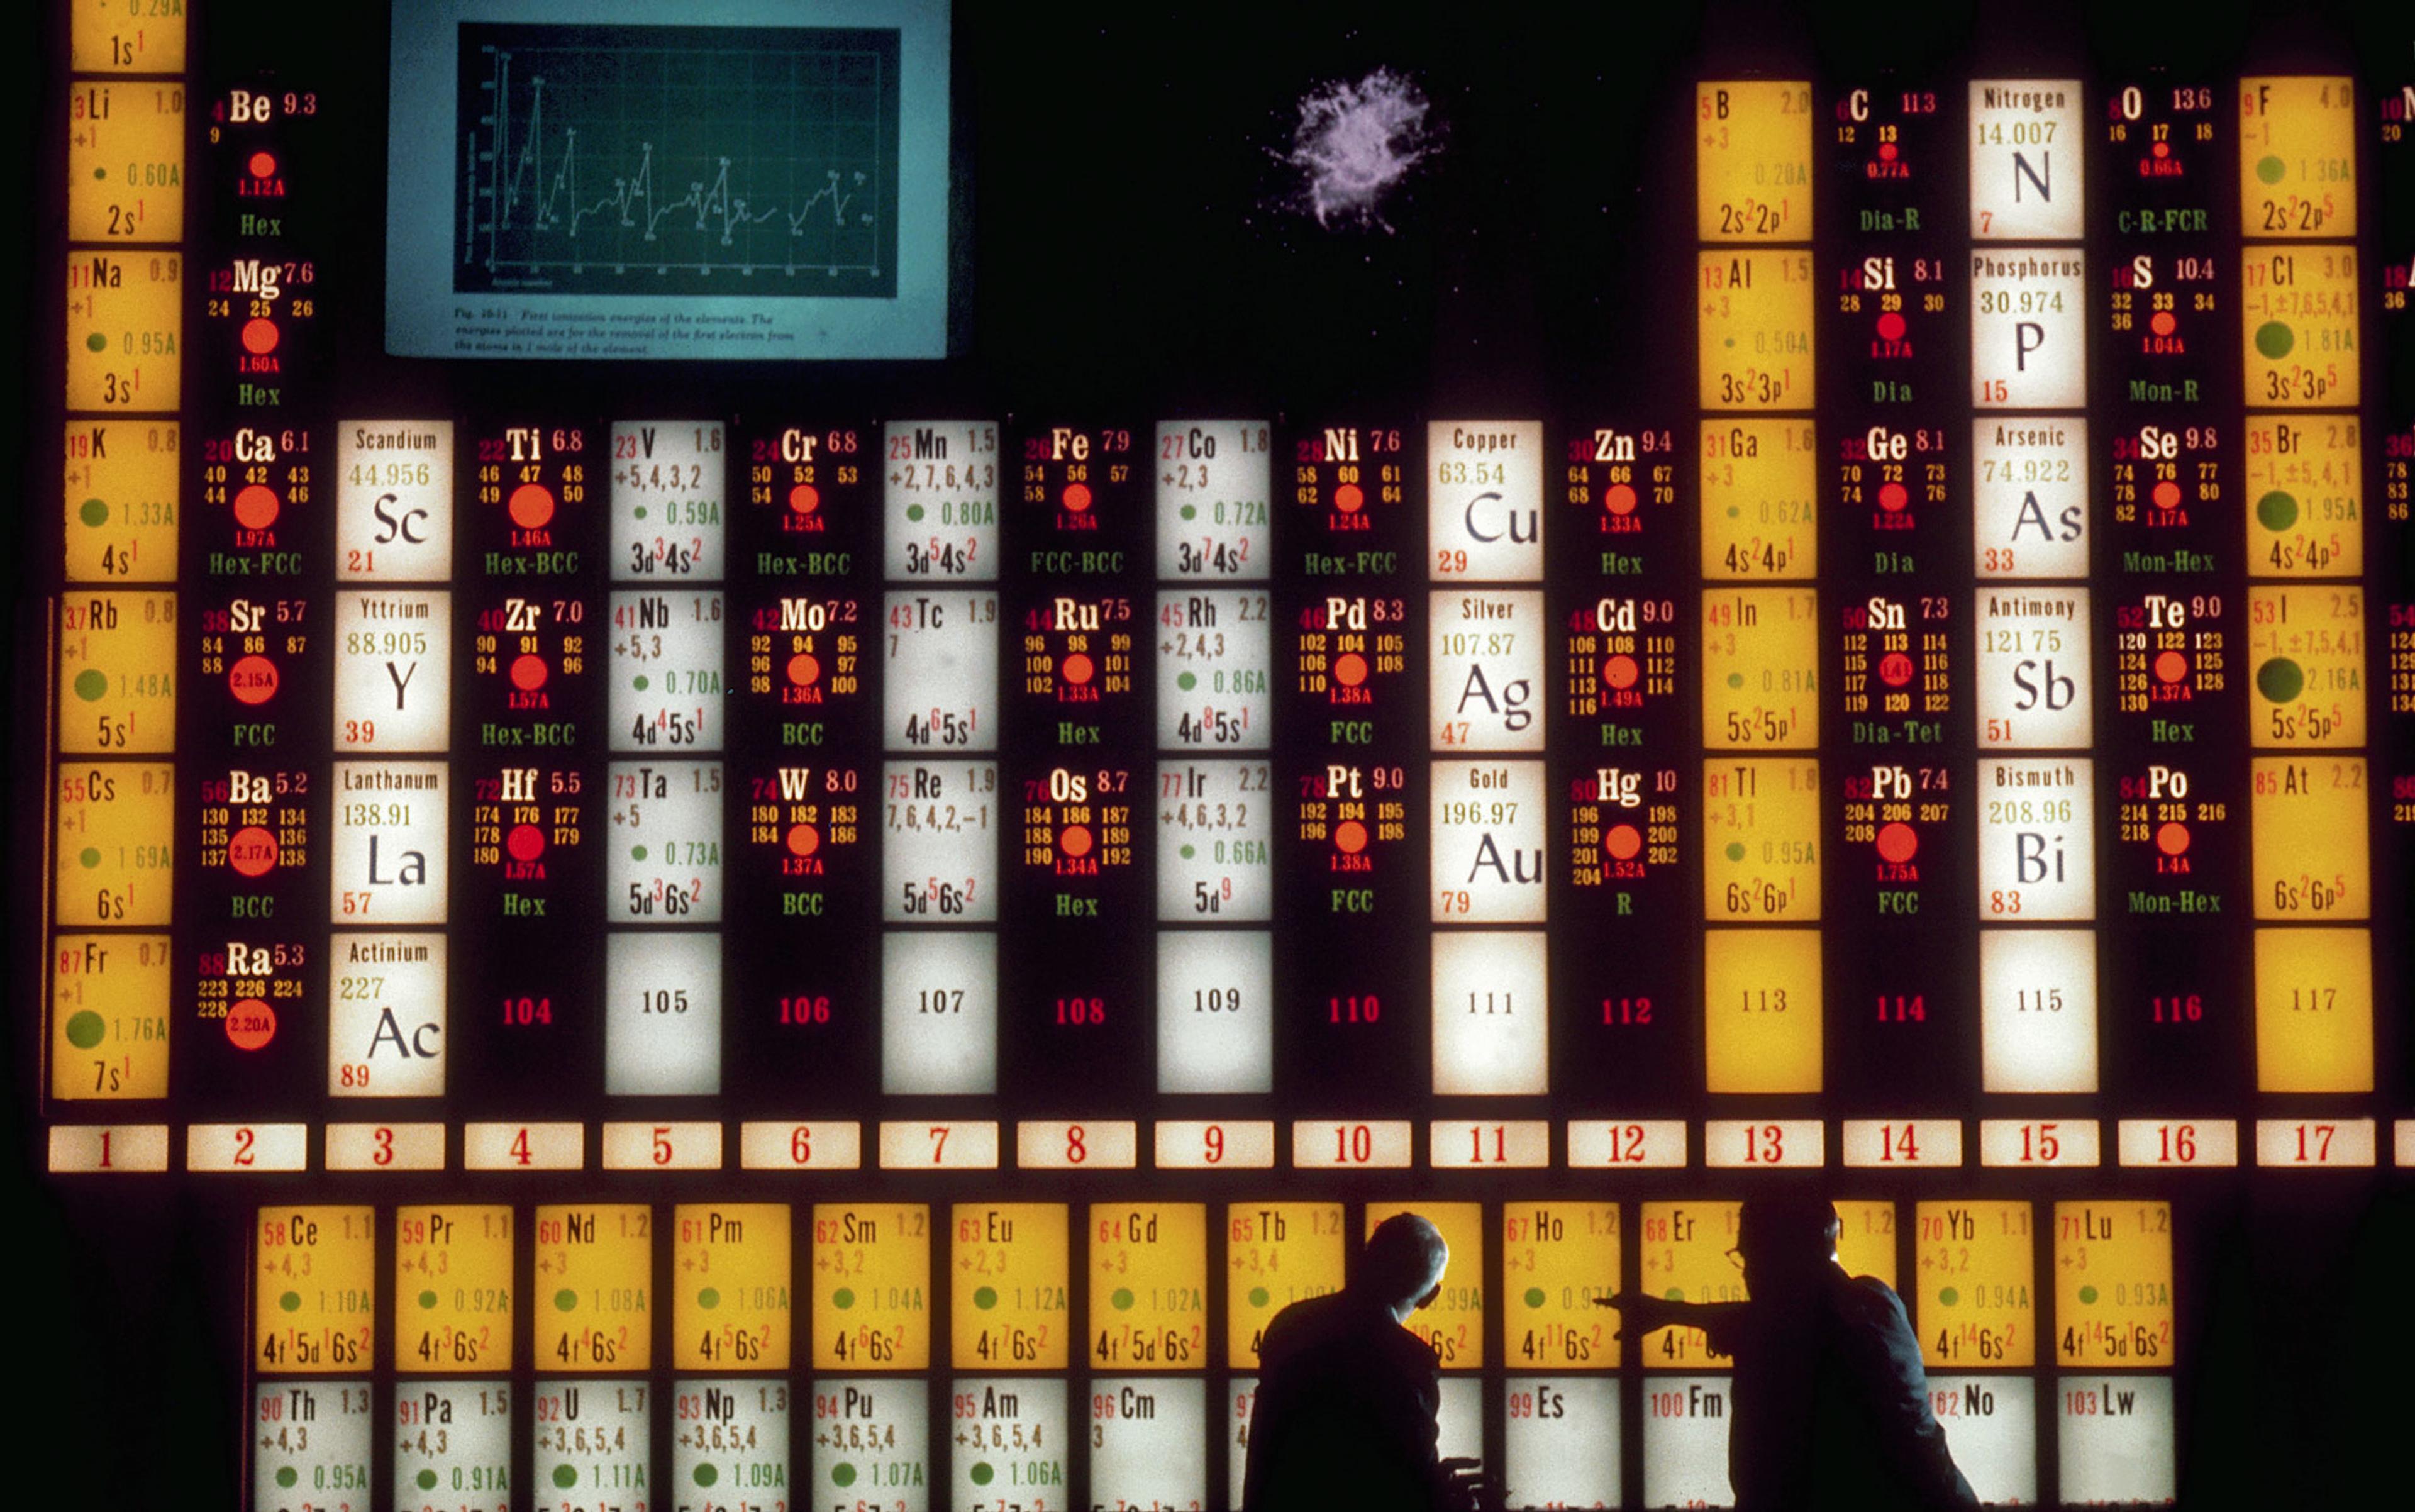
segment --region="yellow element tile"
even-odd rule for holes
[[[1822,983],[1821,934],[1817,929],[1715,929],[1705,934],[1704,999],[1707,1089],[1714,1093],[1813,1093],[1822,1087]]]
[[[1227,1363],[1230,1369],[1240,1372],[1257,1369],[1263,1332],[1282,1310],[1295,1302],[1341,1291],[1345,1283],[1344,1213],[1339,1203],[1274,1202],[1231,1204],[1227,1209]]]
[[[1616,1312],[1597,1304],[1616,1293],[1620,1285],[1622,1235],[1619,1206],[1613,1203],[1566,1201],[1504,1202],[1502,1235],[1504,1280],[1503,1357],[1514,1370],[1572,1371],[1616,1369],[1622,1361]]]
[[[1207,1208],[1198,1203],[1094,1205],[1089,1210],[1089,1360],[1094,1369],[1122,1370],[1198,1370],[1206,1365]]]
[[[2240,184],[2242,199],[2242,234],[2248,238],[2351,238],[2357,232],[2355,166],[2357,138],[2353,80],[2346,76],[2244,77],[2240,83]]]
[[[169,1087],[172,959],[171,938],[164,935],[62,935],[52,938],[50,1058],[52,1097],[69,1101],[144,1099],[165,1097]]]
[[[1822,917],[1820,767],[1816,758],[1746,758],[1706,757],[1703,776],[1704,915],[1712,922],[1816,921]]]
[[[2036,1363],[2032,1205],[2024,1202],[1937,1202],[1916,1204],[1916,1292],[1912,1311],[1926,1364],[1932,1370],[2026,1369]]]
[[[2255,939],[2255,979],[2258,1089],[2263,1092],[2361,1093],[2374,1087],[2374,1008],[2371,933],[2365,929],[2258,928]]]
[[[642,1205],[540,1205],[535,1211],[533,1364],[539,1373],[644,1370],[651,1368],[652,1232],[651,1208]]]
[[[1712,81],[1697,84],[1695,116],[1698,239],[1708,242],[1808,242],[1813,236],[1811,88],[1803,81]]]
[[[790,1209],[786,1204],[682,1204],[674,1213],[673,1357],[676,1370],[787,1370],[790,1365],[792,1326]]]
[[[172,591],[80,591],[63,594],[58,605],[58,749],[66,755],[148,755],[172,752],[174,738],[177,594]]]
[[[1812,589],[1706,589],[1702,596],[1703,744],[1714,750],[1812,750],[1819,738],[1819,656],[1818,595]]]
[[[952,1359],[954,1369],[979,1370],[1066,1370],[1069,1328],[1067,1207],[1060,1204],[958,1204],[952,1208]]]
[[[510,1205],[402,1205],[396,1213],[394,1367],[402,1373],[501,1372],[512,1369],[515,1336],[515,1215]]]
[[[284,1205],[260,1208],[256,1221],[254,1266],[254,1369],[263,1375],[365,1373],[370,1369],[374,1303],[375,1216],[370,1206]]]
[[[813,1361],[817,1370],[919,1370],[928,1368],[931,1354],[930,1289],[930,1212],[926,1206],[902,1204],[819,1204],[813,1208],[812,1292]]]
[[[2170,1369],[2174,1363],[2173,1250],[2169,1203],[2131,1201],[2069,1201],[2055,1204],[2056,1365],[2066,1370]]]

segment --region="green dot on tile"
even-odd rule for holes
[[[280,1310],[288,1313],[298,1312],[302,1301],[297,1291],[287,1291],[279,1295],[278,1304]]]
[[[975,1291],[973,1300],[977,1309],[983,1310],[993,1310],[998,1303],[998,1294],[995,1288],[987,1286],[982,1286]]]
[[[716,1309],[720,1300],[719,1293],[716,1288],[706,1287],[698,1294],[698,1303],[700,1308],[709,1310]]]
[[[1529,1309],[1538,1309],[1545,1305],[1546,1293],[1539,1287],[1531,1287],[1524,1293],[1524,1302]]]
[[[438,1304],[438,1294],[432,1290],[423,1290],[418,1296],[418,1305],[424,1310],[433,1310]]]
[[[108,680],[106,674],[95,668],[87,668],[77,675],[73,684],[74,691],[79,697],[86,702],[97,701],[107,693]]]
[[[642,845],[632,846],[631,857],[633,861],[643,861],[648,859],[648,847]]]
[[[2099,1293],[2093,1285],[2084,1285],[2079,1290],[2078,1295],[2080,1302],[2085,1305],[2092,1305],[2097,1302]]]
[[[78,860],[82,868],[89,870],[98,867],[102,860],[98,848],[87,846],[79,853]]]
[[[1129,1310],[1134,1304],[1134,1294],[1128,1288],[1118,1288],[1111,1295],[1111,1305],[1118,1311]]]
[[[1685,1300],[1684,1289],[1680,1287],[1671,1287],[1666,1290],[1663,1295],[1665,1300],[1676,1302],[1681,1302]]]
[[[833,1466],[831,1478],[835,1485],[846,1487],[853,1484],[857,1476],[857,1472],[851,1462],[842,1461]]]
[[[1179,510],[1180,517],[1186,520],[1195,519],[1197,512],[1194,505],[1187,503],[1181,506]]]
[[[281,1489],[292,1489],[298,1482],[298,1473],[293,1466],[284,1466],[278,1469],[275,1478]]]
[[[1179,688],[1187,692],[1195,688],[1197,681],[1196,674],[1189,671],[1185,671],[1178,675],[1177,682]]]
[[[2258,690],[2269,701],[2278,704],[2292,701],[2303,691],[2304,672],[2295,661],[2285,657],[2274,657],[2258,666],[2256,676]]]
[[[716,1468],[710,1463],[698,1463],[693,1473],[696,1485],[711,1488],[717,1481],[718,1475]]]
[[[1251,1306],[1262,1308],[1268,1305],[1270,1299],[1270,1294],[1266,1287],[1252,1287],[1248,1295]]]
[[[846,1310],[851,1309],[856,1299],[855,1295],[851,1289],[842,1287],[834,1292],[832,1298],[833,1307],[841,1310]]]
[[[578,1305],[578,1295],[575,1289],[563,1288],[557,1291],[554,1297],[554,1304],[559,1311],[567,1312],[574,1310]]]
[[[105,1021],[98,1012],[85,1009],[71,1015],[66,1025],[66,1035],[70,1044],[80,1050],[91,1050],[99,1044],[105,1032]]]
[[[106,181],[107,173],[105,167],[96,167],[93,172],[93,178],[98,181]]]
[[[87,337],[85,344],[88,351],[98,352],[105,351],[108,343],[106,336],[96,331]]]
[[[1741,689],[1744,685],[1744,676],[1739,672],[1731,672],[1727,679],[1727,686],[1732,689]]]
[[[1725,853],[1726,859],[1732,862],[1745,860],[1746,846],[1741,842],[1732,842],[1726,846]]]
[[[2256,172],[2260,182],[2268,185],[2278,184],[2286,172],[2286,165],[2283,159],[2275,155],[2267,155],[2259,159],[2256,166]]]
[[[1195,859],[1195,846],[1186,843],[1180,848],[1180,858],[1186,860]]]
[[[648,509],[641,504],[634,507],[634,517],[642,520],[648,517]]]
[[[432,1468],[423,1468],[415,1478],[416,1485],[422,1491],[433,1490],[438,1482],[438,1475]]]
[[[572,1465],[562,1464],[555,1467],[551,1477],[556,1487],[564,1490],[572,1489],[577,1484],[578,1473]]]
[[[1725,339],[1724,346],[1729,349],[1732,349],[1736,344],[1735,339],[1732,337]]]
[[[2259,354],[2268,359],[2276,360],[2287,356],[2294,348],[2294,332],[2287,322],[2272,321],[2260,325],[2255,333],[2255,344]]]
[[[640,692],[647,691],[650,687],[650,678],[640,673],[633,679],[633,685],[634,689]]]
[[[1727,510],[1727,518],[1741,518],[1741,510],[1739,505],[1730,505]]]
[[[84,526],[97,528],[106,523],[109,516],[109,507],[105,502],[98,498],[91,498],[82,502],[79,508],[79,519]]]
[[[988,1461],[978,1461],[970,1469],[969,1477],[974,1484],[985,1486],[994,1479],[995,1470]]]
[[[2275,531],[2285,531],[2296,522],[2299,511],[2297,501],[2288,492],[2276,489],[2266,493],[2257,502],[2258,520],[2265,529]]]
[[[1947,1307],[1958,1306],[1959,1298],[1958,1290],[1951,1286],[1941,1289],[1939,1295],[1940,1305]]]
[[[913,522],[920,522],[924,516],[924,507],[918,503],[908,505],[906,512],[907,518]]]

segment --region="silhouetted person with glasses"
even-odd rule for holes
[[[1835,1255],[1840,1220],[1826,1199],[1779,1196],[1748,1200],[1742,1205],[1737,1244],[1748,1301],[1698,1305],[1626,1293],[1607,1301],[1622,1312],[1621,1337],[1671,1325],[1701,1327],[1716,1351],[1734,1356],[1729,1446],[1730,1475],[1739,1512],[1838,1508],[1861,1512],[1917,1512],[1977,1506],[1974,1492],[1956,1466],[1930,1405],[1925,1369],[1902,1303],[1884,1281],[1848,1274]]]
[[[1273,1318],[1260,1343],[1261,1373],[1250,1425],[1243,1501],[1246,1512],[1351,1509],[1460,1510],[1476,1505],[1475,1460],[1438,1459],[1439,1360],[1432,1346],[1403,1326],[1413,1312],[1435,1301],[1448,1259],[1448,1246],[1430,1220],[1402,1213],[1381,1223],[1368,1240],[1356,1276],[1342,1292],[1294,1303]]]

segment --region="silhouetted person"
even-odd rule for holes
[[[1402,1325],[1413,1312],[1435,1300],[1448,1258],[1447,1244],[1430,1220],[1402,1213],[1382,1222],[1368,1240],[1357,1276],[1342,1292],[1292,1304],[1274,1317],[1259,1346],[1262,1368],[1251,1424],[1242,1504],[1248,1512],[1464,1508],[1473,1505],[1472,1460],[1438,1460],[1439,1361],[1432,1347]]]
[[[1748,1200],[1742,1205],[1738,1246],[1748,1301],[1697,1305],[1625,1293],[1607,1303],[1622,1310],[1622,1337],[1674,1325],[1702,1328],[1715,1350],[1734,1356],[1729,1446],[1730,1475],[1739,1512],[1838,1508],[1861,1512],[1917,1512],[1977,1506],[1976,1496],[1951,1459],[1943,1430],[1933,1415],[1919,1348],[1900,1299],[1882,1280],[1849,1275],[1835,1255],[1840,1222],[1827,1200],[1787,1196]]]

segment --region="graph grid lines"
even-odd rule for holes
[[[472,25],[460,28],[456,291],[892,297],[895,285],[898,153],[898,38],[893,31],[775,28]]]

